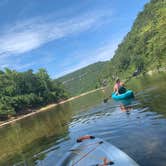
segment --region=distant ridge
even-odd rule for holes
[[[81,93],[94,89],[98,88],[101,86],[101,82],[104,78],[108,77],[107,73],[109,66],[109,61],[104,61],[106,62],[99,62],[89,65],[88,66],[71,73],[59,78],[58,77],[58,81],[62,82],[71,95],[71,96],[80,94]],[[104,72],[107,76],[105,76],[103,74]]]

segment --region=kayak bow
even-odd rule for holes
[[[138,166],[138,164],[126,154],[111,144],[99,138],[96,138],[92,136],[85,136],[78,139],[77,138],[77,142],[75,146],[68,152],[67,153],[59,163],[58,166],[103,166],[107,165],[120,166]]]

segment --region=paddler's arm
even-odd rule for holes
[[[119,94],[118,91],[116,84],[114,87],[114,92],[117,96]]]

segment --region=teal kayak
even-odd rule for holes
[[[120,100],[124,99],[133,98],[134,96],[134,94],[132,90],[127,90],[126,92],[122,94],[118,94],[118,95],[114,93],[112,93],[112,98],[116,100]]]
[[[84,140],[76,143],[76,145],[70,149],[67,153],[61,160],[59,163],[56,164],[59,166],[101,166],[105,165],[122,166],[139,166],[135,161],[122,151],[113,145],[99,138],[97,138],[90,136],[90,138]]]

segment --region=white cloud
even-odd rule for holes
[[[19,69],[23,70],[21,69],[26,69],[33,66],[34,64],[35,66],[35,62],[32,62],[28,63],[12,63],[4,64],[0,64],[0,69],[3,69],[7,67],[8,68],[15,70],[21,70]]]
[[[35,66],[35,62],[32,62],[24,64],[19,64],[13,65],[13,69],[18,70],[22,69],[26,69],[33,66],[34,64]]]
[[[11,54],[19,54],[30,51],[37,48],[50,41],[56,40],[61,38],[68,37],[69,35],[84,31],[89,29],[95,27],[94,24],[99,24],[104,21],[103,17],[108,15],[108,13],[100,12],[96,13],[92,12],[94,13],[89,13],[82,15],[81,16],[68,19],[61,21],[49,21],[52,19],[38,17],[34,19],[28,20],[24,22],[18,22],[14,25],[10,25],[10,27],[5,27],[5,30],[2,30],[0,36],[0,56],[11,56]]]
[[[14,53],[17,54],[25,52],[34,48],[38,46],[40,42],[38,38],[37,34],[36,34],[32,32],[19,32],[21,33],[17,33],[10,35],[10,34],[5,36],[0,39],[0,53],[3,54],[3,53],[6,54]]]
[[[117,50],[118,45],[122,39],[122,37],[117,40],[106,43],[102,43],[104,44],[97,49],[90,52],[82,53],[80,56],[79,54],[75,56],[79,59],[78,62],[80,62],[75,65],[70,64],[68,61],[68,60],[65,62],[63,62],[63,67],[67,69],[63,69],[63,72],[59,73],[56,75],[54,76],[57,78],[70,73],[87,66],[91,64],[99,61],[103,61],[110,60],[113,56],[115,52],[116,48]],[[83,56],[86,55],[86,57]],[[66,67],[65,65],[66,62]]]
[[[0,65],[1,70],[2,69],[10,66],[8,65],[10,64],[2,64],[4,65]]]
[[[93,52],[88,61],[93,62],[94,60],[97,61],[103,61],[110,60],[113,56],[114,55],[116,48],[117,50],[118,45],[120,42],[120,40],[116,40],[118,41],[111,41],[110,43],[106,43],[102,46]]]

